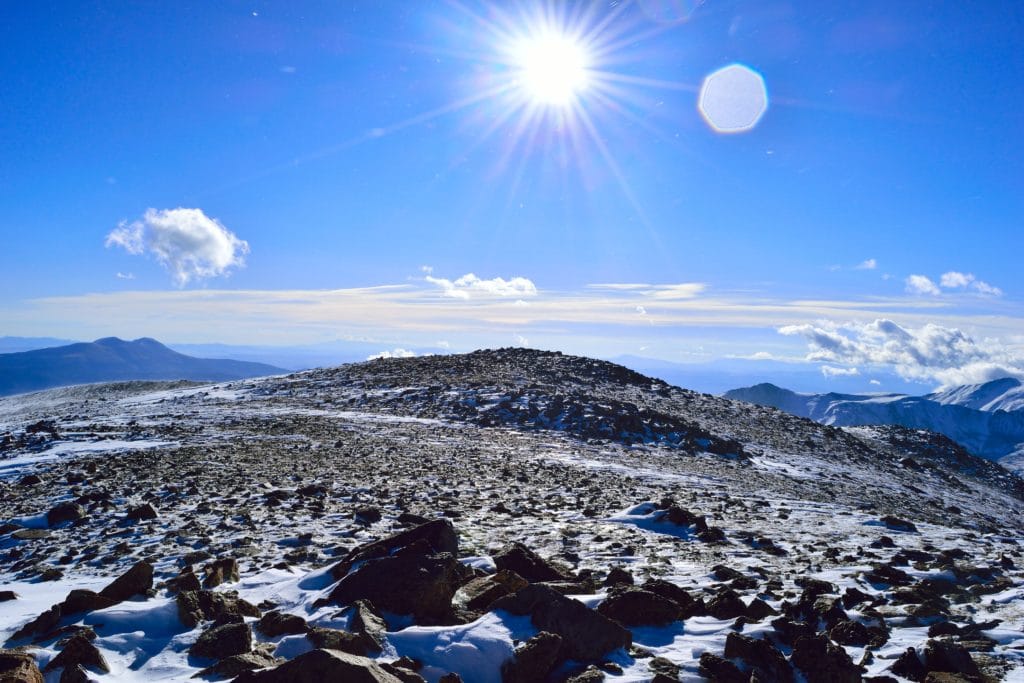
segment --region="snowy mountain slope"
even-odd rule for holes
[[[982,384],[961,386],[930,394],[924,398],[945,405],[957,405],[988,412],[994,412],[1000,410],[1008,412],[1024,409],[1024,384],[1017,378],[1003,378]]]
[[[921,397],[894,394],[872,395],[824,394],[800,394],[767,384],[725,392],[726,398],[775,407],[790,413],[833,426],[898,425],[914,429],[924,429],[946,435],[977,455],[1002,462],[1008,456],[1024,452],[1024,410],[1018,409],[1024,399],[1018,380],[995,380],[985,385],[966,386]],[[1009,467],[1016,460],[1006,459]]]
[[[87,663],[89,676],[102,680],[185,680],[206,667],[283,666],[278,679],[299,680],[325,643],[365,653],[344,665],[377,671],[377,680],[439,680],[450,671],[467,681],[500,681],[504,664],[543,667],[527,680],[565,680],[591,667],[588,681],[702,680],[730,665],[758,671],[762,680],[823,680],[841,670],[849,681],[870,675],[903,675],[908,646],[921,655],[918,666],[936,668],[940,650],[996,680],[1024,674],[1024,574],[1020,566],[1024,481],[938,435],[895,427],[835,428],[773,410],[679,389],[603,362],[528,350],[501,350],[438,358],[387,360],[218,385],[85,387],[0,400],[0,583],[18,597],[0,603],[0,636],[9,646],[34,644],[33,660],[56,676],[89,647],[69,635],[84,632],[110,673]],[[359,595],[383,614],[378,629],[369,607],[350,604]],[[531,654],[553,644],[552,659],[542,666]],[[536,634],[555,631],[557,642]]]

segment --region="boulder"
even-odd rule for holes
[[[676,603],[655,593],[639,588],[629,588],[624,590],[614,591],[598,605],[597,611],[607,617],[614,620],[627,627],[638,626],[660,626],[681,619],[681,611]]]
[[[717,619],[726,620],[730,620],[747,614],[747,606],[742,600],[737,592],[731,589],[727,589],[718,593],[707,605],[707,613]]]
[[[379,540],[359,546],[351,550],[344,558],[331,568],[332,576],[336,579],[343,578],[358,562],[389,556],[399,549],[421,541],[425,541],[434,553],[448,553],[454,556],[458,554],[458,537],[450,521],[446,519],[436,519],[431,521],[399,532]]]
[[[451,614],[451,602],[462,577],[462,567],[450,553],[428,554],[432,549],[424,540],[394,555],[368,560],[339,581],[330,594],[328,600],[336,604],[349,605],[360,599],[370,600],[377,608],[401,614],[411,614],[419,620],[443,620]]]
[[[507,570],[515,573],[530,583],[549,581],[565,581],[574,579],[570,572],[562,570],[545,560],[521,543],[514,542],[504,547],[491,557],[499,570]]]
[[[261,650],[254,651],[227,657],[222,659],[212,666],[206,668],[199,672],[198,677],[211,677],[215,676],[229,678],[237,676],[245,672],[274,666],[285,661]]]
[[[370,643],[365,636],[351,632],[330,628],[312,626],[305,636],[315,648],[341,651],[355,655],[364,656],[369,653]]]
[[[494,574],[474,579],[459,588],[453,598],[453,603],[458,607],[471,610],[484,610],[498,598],[515,592],[526,586],[528,582],[513,571],[505,570],[500,570]]]
[[[846,619],[838,622],[829,630],[829,637],[838,644],[850,646],[862,647],[866,645],[870,642],[872,636],[868,628],[859,622]]]
[[[62,616],[64,616],[103,609],[115,605],[118,601],[104,596],[91,590],[79,589],[73,589],[67,596],[60,606]]]
[[[203,568],[204,579],[203,577],[202,587],[208,589],[213,588],[227,582],[237,582],[240,578],[237,560],[233,558],[223,558],[206,564]]]
[[[261,613],[258,608],[244,600],[239,598],[235,592],[216,592],[205,590],[198,591],[187,591],[179,593],[177,597],[177,603],[179,619],[189,628],[193,628],[203,621],[212,620],[238,619],[244,617],[260,617]]]
[[[797,639],[791,657],[792,664],[804,674],[807,683],[859,683],[861,676],[860,668],[856,666],[843,648],[832,643],[824,636],[804,636]]]
[[[142,521],[156,519],[158,516],[158,512],[154,506],[150,503],[146,503],[129,509],[127,513],[126,518],[131,521]]]
[[[323,683],[327,681],[345,681],[345,683],[402,683],[401,679],[390,673],[373,660],[339,651],[326,649],[317,649],[301,655],[272,669],[244,672],[234,680],[238,683],[258,682],[263,683]]]
[[[301,616],[274,611],[270,611],[264,614],[257,624],[257,629],[264,635],[271,638],[283,635],[305,634],[309,628],[305,619]]]
[[[791,683],[793,679],[792,671],[784,656],[769,641],[762,639],[757,639],[741,635],[735,632],[731,632],[727,635],[724,653],[726,659],[740,659],[756,671],[764,676],[765,680],[776,681],[780,683]]]
[[[698,673],[713,683],[749,683],[751,677],[745,674],[732,662],[722,657],[709,652],[703,652],[699,660]]]
[[[917,652],[914,648],[908,648],[893,664],[888,670],[897,675],[912,681],[923,681],[927,672]]]
[[[136,563],[126,572],[100,591],[100,595],[120,603],[138,594],[144,594],[153,587],[154,568],[150,563],[143,560]]]
[[[640,588],[670,600],[675,603],[680,610],[680,618],[684,619],[693,616],[705,613],[706,607],[702,601],[694,598],[684,589],[672,583],[659,579],[649,579],[642,584]]]
[[[502,683],[531,683],[544,680],[555,665],[562,643],[562,638],[556,634],[541,631],[515,650],[513,658],[505,662],[501,668]]]
[[[83,667],[100,671],[106,673],[110,671],[109,666],[101,652],[96,648],[88,638],[83,635],[79,634],[70,638],[64,646],[60,653],[47,664],[43,671],[48,672],[60,668],[69,669],[79,665]]]
[[[78,504],[73,502],[65,502],[57,505],[49,510],[46,515],[47,522],[48,526],[55,526],[62,523],[74,521],[85,517],[86,513],[85,508]]]
[[[44,683],[44,677],[31,653],[20,650],[0,649],[0,683]]]
[[[562,656],[582,662],[598,660],[610,651],[631,645],[632,639],[630,632],[618,624],[574,599],[564,596],[549,587],[538,584],[532,584],[515,593],[499,599],[491,605],[490,610],[503,610],[515,615],[529,615],[534,626],[540,630],[556,634],[562,638]]]
[[[384,619],[370,602],[365,600],[358,600],[353,604],[354,610],[349,627],[355,632],[364,637],[370,649],[376,651],[382,650],[388,628]]]
[[[250,625],[244,623],[231,623],[219,626],[215,626],[203,632],[196,641],[189,649],[189,653],[194,656],[219,660],[229,656],[245,654],[252,650],[252,631]]]
[[[980,677],[981,673],[969,652],[961,645],[947,639],[930,639],[926,644],[923,652],[925,669],[930,672],[947,672]]]

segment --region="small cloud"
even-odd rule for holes
[[[842,368],[825,365],[820,368],[822,373],[826,378],[843,377],[856,376],[860,374],[858,368],[854,367],[846,368]]]
[[[116,275],[117,279],[126,280],[134,280],[136,276],[132,273],[127,273],[117,272]]]
[[[1000,288],[990,285],[983,281],[978,280],[972,283],[972,287],[980,293],[995,296],[1002,296],[1003,292]]]
[[[855,265],[855,269],[860,270],[873,270],[877,269],[877,260],[873,258],[870,258],[865,260],[856,266]]]
[[[512,297],[536,296],[538,291],[533,282],[523,277],[514,277],[507,280],[498,276],[492,279],[482,279],[471,272],[453,281],[443,278],[437,278],[427,274],[424,280],[441,288],[444,296],[463,299],[468,299],[475,296],[494,297]]]
[[[396,348],[392,350],[385,350],[367,357],[367,361],[370,361],[380,359],[405,358],[409,358],[417,356],[415,352],[400,348]]]
[[[280,67],[279,71],[284,74],[295,74],[297,70],[296,66],[286,65],[281,67]]]
[[[446,349],[450,349],[450,343],[446,340],[440,340],[436,342],[436,346]]]
[[[913,274],[906,278],[905,283],[907,292],[914,294],[938,295],[941,293],[939,289],[932,280],[925,276]]]
[[[529,340],[525,337],[519,334],[515,336],[516,341],[516,345],[521,347],[525,347],[529,346]]]
[[[945,288],[963,288],[968,286],[975,279],[973,275],[954,271],[950,271],[943,274],[940,279],[941,286]]]
[[[240,239],[216,219],[208,217],[199,209],[182,208],[159,210],[150,208],[141,219],[130,223],[123,221],[107,235],[105,245],[121,247],[133,255],[150,254],[166,269],[170,271],[177,286],[183,286],[192,280],[228,275],[231,268],[244,266],[244,257],[249,251],[248,243]]]
[[[434,270],[432,266],[428,265],[424,265],[420,267],[421,272],[422,272],[428,275],[432,274]]]
[[[880,381],[876,379],[870,379],[869,384],[878,386],[882,385]]]
[[[647,311],[645,307],[640,305],[636,306],[636,312],[640,315],[646,315]]]

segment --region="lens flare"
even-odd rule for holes
[[[517,81],[533,100],[543,104],[558,106],[567,106],[585,90],[588,84],[588,71],[589,59],[583,46],[576,40],[565,34],[551,33],[524,39],[513,48],[514,59],[518,68]]]

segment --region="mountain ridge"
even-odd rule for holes
[[[0,396],[16,394],[69,385],[117,381],[144,380],[173,380],[224,381],[285,372],[281,369],[267,364],[231,360],[195,358],[174,351],[154,339],[146,337],[128,341],[113,337],[105,337],[92,342],[79,342],[66,345],[12,353],[0,354]]]
[[[772,407],[825,424],[841,427],[871,425],[896,425],[913,429],[923,429],[942,434],[962,445],[969,451],[987,459],[1002,462],[1017,469],[1024,450],[1024,388],[1018,379],[1004,378],[982,384],[961,386],[921,396],[898,394],[802,394],[766,383],[728,391],[723,395],[727,398]]]

